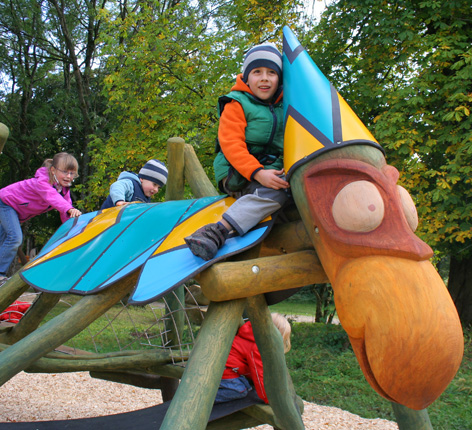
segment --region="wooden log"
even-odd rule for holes
[[[186,143],[184,147],[185,166],[184,170],[185,178],[190,186],[193,194],[196,198],[211,196],[217,196],[219,193],[210,180],[204,170],[192,146]]]
[[[184,198],[185,184],[185,177],[184,173],[185,161],[184,151],[185,141],[178,137],[173,137],[168,140],[168,163],[169,173],[166,191],[166,201],[175,200],[180,200]],[[184,320],[185,316],[182,308],[184,301],[184,287],[180,286],[172,293],[164,296],[172,318],[165,320],[166,331],[168,334],[168,339],[171,345],[178,345],[184,329]],[[177,379],[163,377],[160,381],[160,385],[164,402],[172,399],[177,389],[179,382]]]
[[[201,284],[204,295],[212,301],[222,301],[253,296],[264,293],[289,289],[316,283],[327,283],[327,278],[315,252],[311,251],[301,251],[289,254],[235,262],[227,262],[215,264],[205,271],[199,274],[197,278]]]
[[[297,402],[297,397],[290,379],[285,359],[283,343],[281,335],[273,323],[268,306],[263,295],[247,298],[247,311],[252,324],[255,339],[263,361],[264,377],[264,384],[269,403],[275,413],[276,421],[280,423],[277,427],[293,430],[304,429],[304,425],[301,416],[301,412],[298,407]]]
[[[237,331],[246,300],[242,299],[219,303],[211,303],[209,307],[196,341],[177,392],[169,408],[161,426],[161,430],[202,430],[206,428],[227,358],[235,335]],[[185,410],[189,411],[188,415],[181,412]]]
[[[154,370],[165,364],[171,364],[175,355],[168,352],[158,350],[142,352],[138,354],[121,356],[114,356],[91,359],[77,358],[73,360],[42,357],[23,370],[32,373],[60,373],[86,371],[109,371],[132,370],[144,372],[154,373]]]
[[[7,126],[5,124],[1,123],[0,124],[0,153],[2,152],[7,139],[9,135],[9,130]]]
[[[184,197],[184,154],[183,150],[185,143],[183,139],[178,137],[173,137],[168,139],[167,144],[167,157],[168,177],[166,185],[166,201],[173,200],[182,200]]]
[[[169,294],[165,296],[165,301],[169,310],[170,316],[164,320],[166,331],[168,335],[169,346],[179,346],[183,337],[185,317],[185,312],[183,309],[185,305],[185,295],[184,286],[182,285]],[[161,387],[163,402],[173,399],[179,384],[178,380],[170,378],[162,378],[161,383]]]
[[[274,427],[281,424],[277,420],[273,410],[270,405],[264,404],[260,404],[256,405],[253,405],[243,410],[243,413],[250,416],[258,421],[262,423],[266,423]]]
[[[3,343],[11,344],[15,343],[29,334],[36,330],[40,323],[53,307],[59,302],[61,295],[59,294],[51,294],[43,292],[39,295],[25,314],[16,325],[12,328],[10,332],[4,336],[0,336],[0,342]]]
[[[115,284],[111,287],[93,295],[86,296],[69,309],[46,323],[29,335],[19,341],[0,354],[0,387],[19,372],[33,364],[36,360],[58,347],[74,336],[79,333],[97,318],[108,310],[134,288],[138,275],[138,271],[133,273]]]
[[[261,421],[245,413],[246,410],[253,407],[249,407],[239,412],[232,413],[230,416],[224,417],[214,421],[210,422],[206,428],[206,430],[234,430],[245,429],[259,426],[266,423],[271,424],[270,422],[266,421]]]
[[[289,254],[294,252],[306,250],[313,250],[313,245],[311,239],[306,230],[302,220],[299,220],[291,222],[283,223],[274,225],[273,229],[264,241],[262,242],[260,252],[258,257],[264,257],[268,256]]]
[[[112,372],[106,371],[94,371],[90,372],[90,376],[94,378],[120,383],[131,385],[143,388],[154,389],[162,389],[163,378],[167,379],[178,380],[178,379],[174,377],[170,378],[166,376],[165,377],[160,375],[162,370],[167,376],[167,370],[171,365],[166,366],[160,366],[158,369],[157,374],[153,374],[145,372],[129,371]],[[184,372],[184,368],[179,366],[172,366],[179,372],[180,378]]]
[[[400,430],[432,430],[433,428],[431,423],[429,417],[428,413],[426,409],[422,410],[413,410],[406,407],[397,403],[391,402],[392,406],[399,429]]]
[[[0,312],[2,312],[16,300],[25,292],[29,289],[29,285],[23,281],[20,277],[18,273],[16,273],[4,284],[0,288]]]

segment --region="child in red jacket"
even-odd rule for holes
[[[240,327],[232,345],[226,364],[218,391],[215,399],[215,403],[220,403],[246,397],[252,387],[249,381],[251,381],[258,395],[265,403],[269,403],[265,391],[263,377],[263,366],[260,354],[254,338],[251,322],[248,321]],[[286,318],[274,312],[271,316],[274,324],[280,332],[282,336],[285,354],[289,351],[291,347],[290,339],[291,331],[291,327]]]

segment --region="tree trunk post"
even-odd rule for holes
[[[44,318],[55,305],[59,302],[61,295],[41,292],[39,295],[25,314],[20,320],[4,337],[0,336],[0,340],[2,343],[13,344],[31,333],[38,328],[39,325]]]
[[[185,178],[190,186],[193,194],[196,198],[211,196],[215,196],[220,195],[206,174],[192,146],[188,144],[184,144],[185,170],[184,169]]]
[[[22,294],[28,290],[29,285],[23,281],[20,277],[18,273],[16,273],[4,284],[0,288],[0,312],[2,312],[16,300]]]
[[[183,150],[185,143],[183,139],[178,137],[173,137],[168,139],[167,144],[167,157],[168,177],[166,185],[166,194],[165,201],[176,200],[182,200],[184,197],[184,150]]]
[[[2,152],[7,139],[9,135],[9,130],[7,126],[5,124],[1,123],[0,124],[0,153]]]
[[[425,409],[418,411],[410,409],[405,406],[392,402],[391,402],[393,410],[395,415],[399,430],[432,430],[433,428],[430,421],[427,409]]]
[[[283,343],[281,336],[274,324],[264,296],[259,295],[247,299],[248,303],[247,307],[247,311],[252,324],[254,335],[263,361],[264,375],[264,384],[268,399],[281,428],[293,430],[305,429],[301,415],[296,403],[296,394],[291,383],[290,377],[286,366]]]
[[[161,426],[161,430],[202,430],[206,428],[225,365],[233,340],[238,328],[246,300],[242,299],[218,303],[211,302],[194,346],[179,387]],[[187,414],[182,414],[183,409],[191,412]]]

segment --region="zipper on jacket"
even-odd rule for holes
[[[271,133],[267,147],[270,143],[271,145],[274,139],[277,126],[277,116],[275,112],[274,106],[273,104],[269,104],[269,108],[271,113],[273,117],[273,124]]]

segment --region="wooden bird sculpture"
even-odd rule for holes
[[[365,377],[373,388],[385,398],[413,409],[425,409],[442,393],[457,371],[463,355],[463,338],[461,326],[454,304],[442,280],[429,260],[433,254],[431,248],[414,234],[418,221],[415,205],[407,190],[397,184],[399,172],[387,164],[379,144],[313,62],[287,26],[284,30],[284,103],[286,115],[285,144],[285,167],[296,203],[319,258],[334,290],[336,309],[341,323],[348,335]]]

